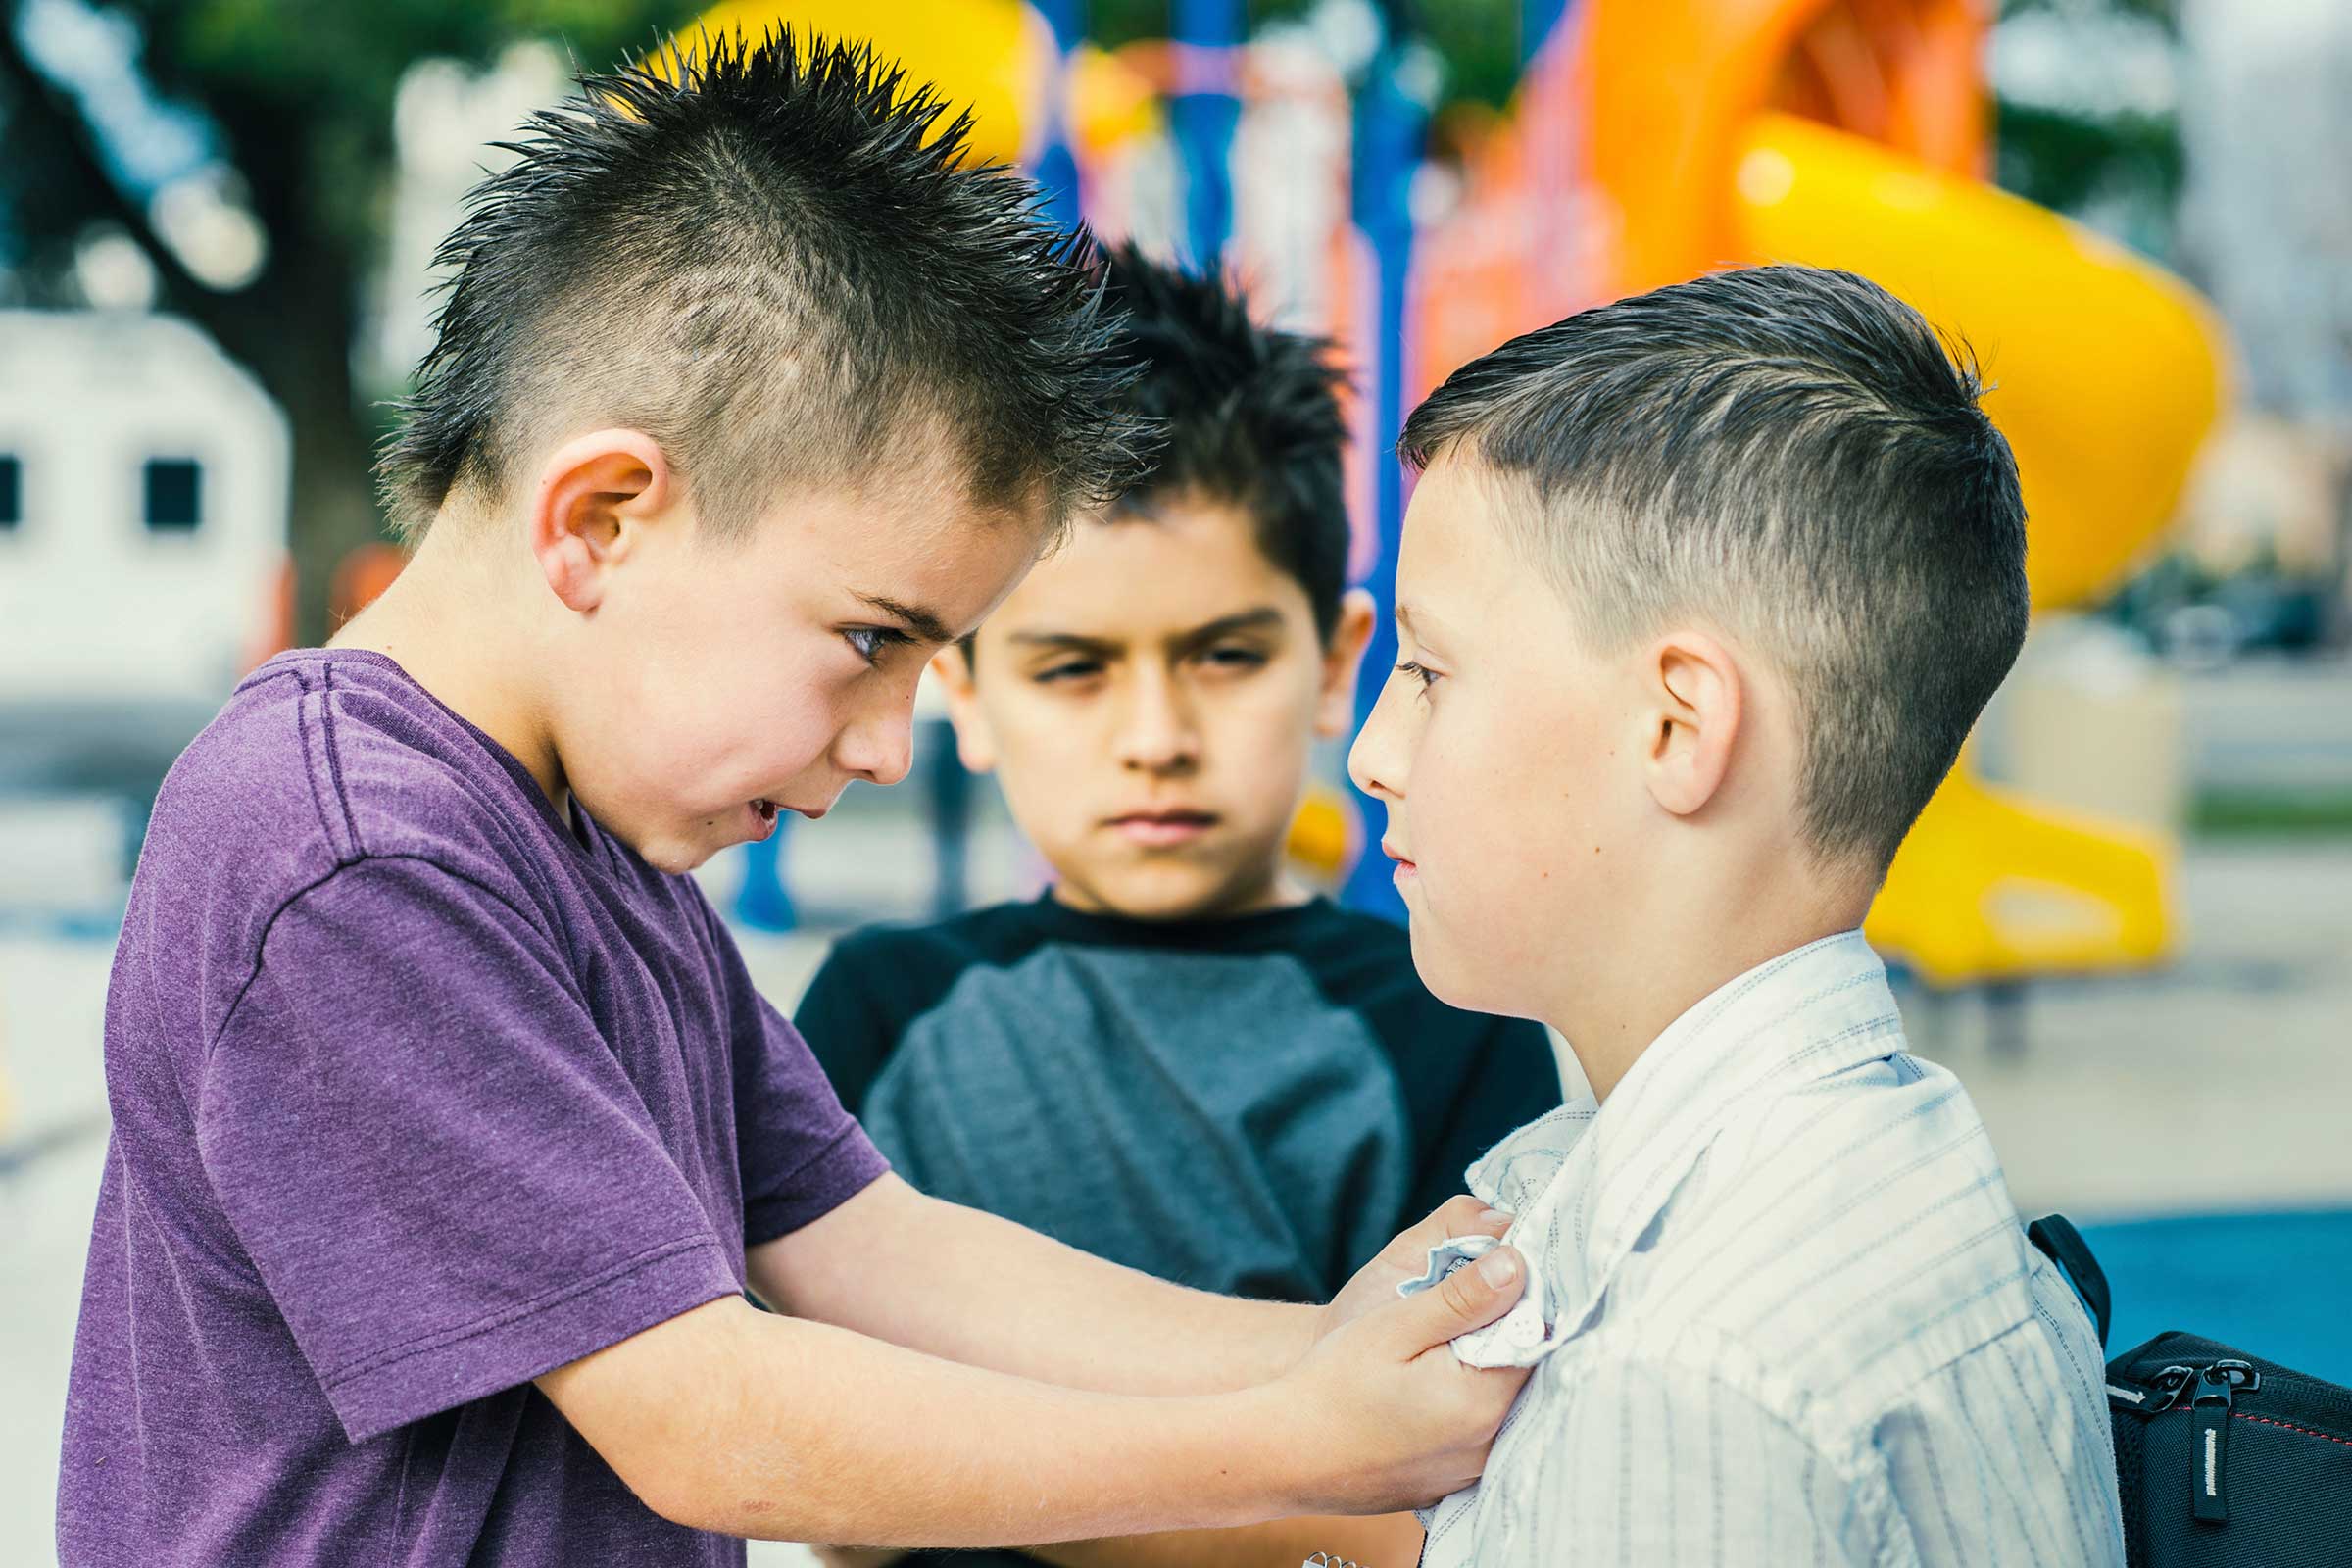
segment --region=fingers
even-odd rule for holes
[[[1445,1236],[1449,1239],[1478,1235],[1503,1236],[1515,1217],[1489,1206],[1473,1196],[1464,1194],[1449,1200],[1431,1216],[1442,1228]]]
[[[1525,1261],[1514,1248],[1499,1247],[1473,1264],[1456,1269],[1435,1288],[1406,1298],[1397,1327],[1411,1339],[1411,1353],[1416,1354],[1493,1322],[1506,1313],[1525,1288]]]

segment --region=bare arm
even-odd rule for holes
[[[1382,1512],[1431,1499],[1470,1481],[1525,1374],[1463,1368],[1445,1342],[1500,1314],[1519,1292],[1518,1274],[1493,1285],[1468,1269],[1426,1296],[1391,1302],[1330,1333],[1280,1381],[1243,1392],[1152,1398],[1058,1388],[929,1356],[830,1326],[765,1313],[733,1297],[710,1302],[540,1378],[538,1386],[644,1502],[673,1521],[735,1535],[899,1545],[1017,1544],[1249,1524],[1303,1512]]]
[[[748,1265],[753,1290],[778,1309],[975,1366],[1099,1392],[1158,1395],[1221,1392],[1257,1386],[1291,1368],[1321,1336],[1395,1298],[1395,1285],[1422,1273],[1431,1247],[1450,1237],[1504,1234],[1509,1219],[1467,1197],[1457,1198],[1397,1237],[1362,1268],[1328,1308],[1250,1302],[1176,1286],[1087,1254],[996,1216],[925,1197],[895,1176],[887,1176],[808,1227],[750,1250]]]
[[[751,1251],[746,1262],[753,1291],[782,1312],[845,1328],[956,1361],[1079,1389],[1143,1396],[1225,1392],[1263,1385],[1295,1365],[1318,1336],[1319,1308],[1237,1299],[1175,1286],[1073,1249],[1000,1217],[927,1197],[888,1174],[824,1217]]]

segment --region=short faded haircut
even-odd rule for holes
[[[1772,662],[1791,687],[1803,741],[1800,804],[1802,836],[1823,863],[1883,873],[2022,648],[2028,617],[2025,514],[2012,450],[1979,404],[1984,388],[1973,357],[1882,288],[1848,271],[1777,266],[1727,271],[1595,308],[1515,339],[1454,372],[1406,421],[1399,452],[1417,467],[1453,455],[1494,487],[1503,532],[1561,594],[1586,647],[1612,653],[1688,616],[1716,626]]]
[[[481,184],[436,261],[451,270],[429,351],[378,467],[389,510],[407,534],[419,535],[454,492],[496,506],[544,445],[568,431],[620,424],[652,435],[678,470],[704,526],[724,537],[746,531],[785,482],[856,484],[883,466],[944,453],[982,505],[1040,508],[1053,524],[1124,489],[1138,430],[1116,397],[1129,375],[1103,359],[1110,336],[1092,241],[1050,224],[1026,179],[965,159],[968,120],[870,53],[782,30],[756,44],[729,33],[582,79],[577,99],[528,121],[514,163]]]

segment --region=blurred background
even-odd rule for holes
[[[1350,509],[1360,574],[1383,586],[1405,483],[1388,450],[1404,409],[1467,357],[1581,307],[1725,265],[1783,259],[1855,268],[1910,299],[1984,360],[2030,504],[2036,626],[2019,668],[1896,865],[1870,929],[1898,970],[1916,1046],[1957,1071],[1991,1122],[2019,1206],[2083,1221],[2117,1287],[2116,1348],[2183,1326],[2318,1374],[2352,1381],[2339,1311],[2352,1281],[2352,8],[2324,0],[761,0],[704,7],[616,0],[0,1],[0,1561],[46,1562],[66,1364],[108,1118],[99,1044],[108,962],[148,806],[168,764],[255,662],[325,636],[400,570],[368,476],[370,454],[430,333],[431,253],[505,135],[590,71],[697,24],[862,35],[977,111],[979,151],[1036,174],[1055,217],[1236,271],[1266,316],[1339,341],[1354,378]],[[831,936],[852,922],[945,912],[1035,889],[1040,866],[927,719],[910,781],[704,869],[772,1000],[789,1011]],[[1292,837],[1300,868],[1346,899],[1394,912],[1386,874],[1356,878],[1362,819],[1333,756]]]

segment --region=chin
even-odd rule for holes
[[[653,840],[634,847],[641,858],[656,870],[669,875],[682,875],[697,869],[715,853],[713,849],[683,840]]]
[[[1124,918],[1146,921],[1179,921],[1214,915],[1236,900],[1232,881],[1202,874],[1197,867],[1165,865],[1133,867],[1102,875],[1062,878],[1079,886],[1108,913]]]
[[[1514,1016],[1519,1015],[1508,1000],[1496,994],[1500,989],[1491,977],[1481,975],[1444,941],[1428,933],[1427,916],[1414,913],[1409,920],[1410,945],[1414,967],[1424,987],[1440,1002],[1462,1010]]]

